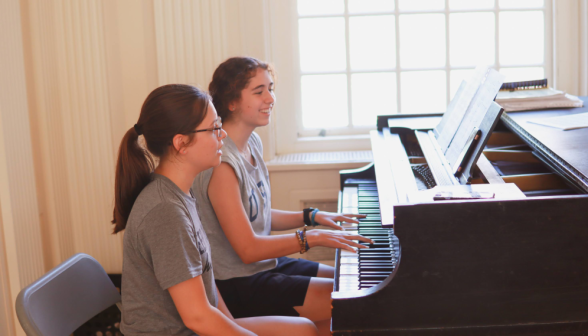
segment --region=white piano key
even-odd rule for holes
[[[341,250],[341,257],[357,257],[358,255],[357,253],[348,251],[346,250]]]
[[[340,265],[349,264],[358,264],[359,262],[358,257],[353,258],[349,257],[342,257],[340,263],[342,264]]]
[[[358,203],[358,187],[353,186],[347,186],[349,187],[344,187],[343,192],[343,197],[342,206],[343,208],[352,207],[357,207]]]
[[[343,264],[341,265],[340,266],[340,271],[341,273],[353,271],[357,271],[358,269],[358,265],[356,264]]]
[[[342,280],[340,278],[339,285],[341,287],[355,287],[359,286],[359,281],[358,279],[354,279]]]
[[[345,230],[343,231],[350,232],[357,231],[358,227],[358,225],[354,223],[344,223],[340,226]]]
[[[351,206],[343,207],[342,209],[342,213],[347,214],[358,214],[359,209],[356,204],[355,206]]]
[[[341,274],[340,281],[348,281],[358,279],[356,278],[358,277],[353,274]]]
[[[359,284],[355,284],[357,285],[341,286],[339,286],[339,291],[346,291],[355,290],[359,290]]]

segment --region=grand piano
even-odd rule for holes
[[[441,114],[379,116],[377,130],[371,133],[374,162],[364,168],[341,171],[340,211],[367,214],[358,226],[350,225],[346,229],[374,238],[375,244],[357,254],[336,250],[335,283],[332,295],[332,335],[588,335],[588,128],[566,131],[530,123],[534,119],[567,114],[588,112],[588,97],[583,97],[584,108],[502,113],[470,170],[467,184],[448,183],[443,173],[431,172],[430,166],[439,166],[432,129],[441,121]],[[437,191],[464,188],[477,192],[492,191],[494,198],[465,200],[432,200]]]

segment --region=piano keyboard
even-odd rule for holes
[[[359,249],[357,254],[340,249],[339,272],[339,291],[354,290],[369,288],[378,284],[387,278],[394,270],[397,264],[397,258],[399,254],[399,242],[392,229],[382,228],[380,214],[376,181],[371,180],[347,180],[343,190],[342,213],[353,213],[364,214],[368,217],[359,219],[359,224],[343,224],[344,229],[349,232],[356,232],[375,241],[374,244],[360,243],[369,246],[369,249]]]

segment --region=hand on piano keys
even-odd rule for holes
[[[316,215],[315,220],[316,223],[338,230],[343,230],[347,227],[356,227],[359,222],[356,218],[365,218],[367,215],[357,214],[348,214],[334,213],[322,211],[318,211]],[[341,225],[337,224],[337,222],[341,222]]]
[[[357,232],[346,232],[326,230],[318,230],[311,230],[306,233],[309,246],[311,248],[315,246],[320,246],[343,249],[344,250],[355,253],[359,249],[364,249],[369,247],[360,243],[374,244],[373,240],[358,234]]]

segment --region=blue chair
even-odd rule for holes
[[[16,301],[16,312],[21,325],[28,336],[48,336],[71,335],[76,329],[96,315],[114,304],[118,304],[121,300],[120,294],[100,264],[93,258],[86,254],[80,253],[71,257],[25,288],[20,291]]]

